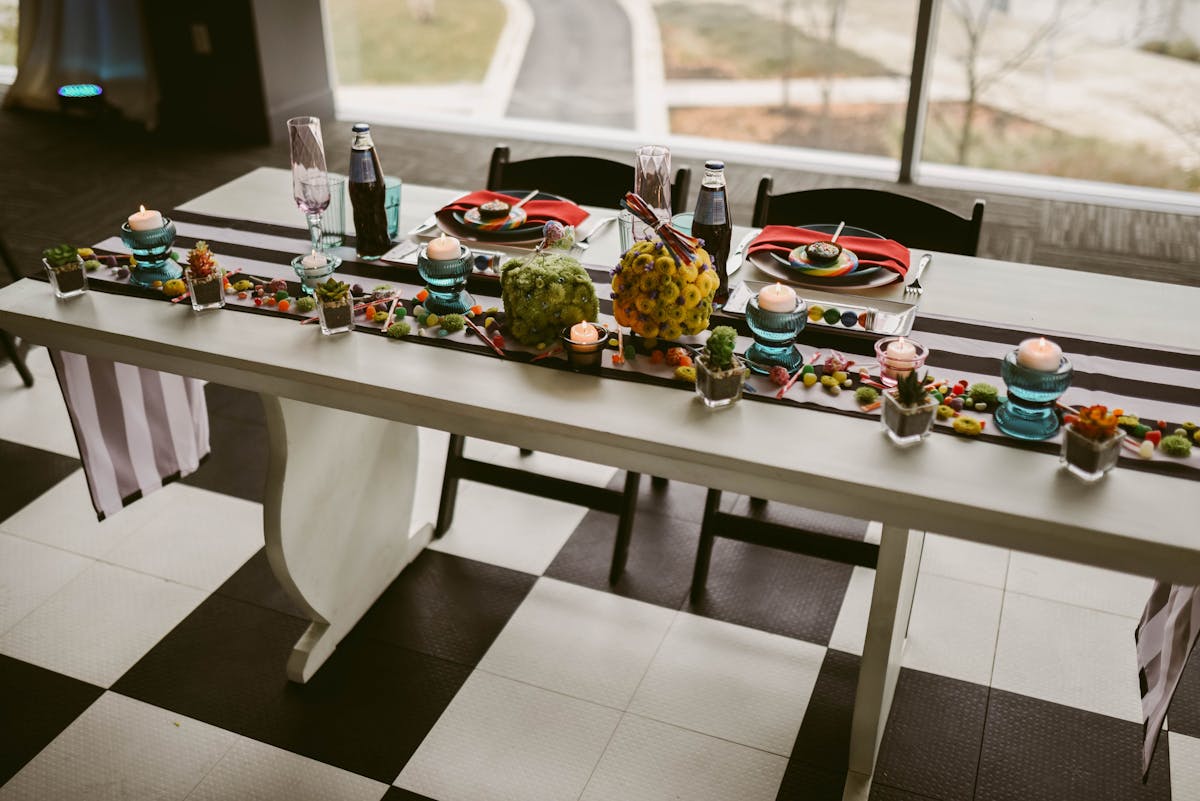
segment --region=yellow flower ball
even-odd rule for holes
[[[649,315],[654,314],[656,307],[656,303],[652,298],[647,295],[641,295],[636,298],[635,303],[637,310],[644,315]]]
[[[659,286],[659,300],[666,303],[673,303],[680,294],[680,286],[674,280],[666,280]]]
[[[649,272],[643,274],[639,279],[638,284],[640,291],[646,293],[651,293],[657,290],[660,282],[659,276],[654,272]]]
[[[715,292],[719,286],[719,278],[714,270],[707,270],[698,275],[696,283],[697,286],[703,294],[707,295]]]
[[[679,279],[685,283],[691,284],[695,282],[698,274],[698,270],[695,263],[690,263],[679,268],[678,273]]]
[[[695,284],[687,284],[682,289],[682,296],[684,300],[684,307],[688,309],[696,307],[700,302],[704,294]]]
[[[676,339],[683,335],[682,327],[677,322],[670,322],[663,325],[660,329],[659,334],[666,339]]]

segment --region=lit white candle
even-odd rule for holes
[[[461,251],[460,241],[456,238],[443,234],[430,242],[427,247],[426,254],[427,258],[440,261],[457,259],[460,255]]]
[[[599,337],[599,332],[594,324],[586,321],[582,321],[572,326],[569,332],[569,338],[573,343],[582,344],[590,344],[596,342]]]
[[[791,287],[778,283],[766,286],[757,294],[758,307],[764,311],[786,313],[794,312],[797,304],[797,294]]]
[[[164,227],[164,220],[162,214],[156,210],[147,210],[142,204],[138,211],[128,217],[128,224],[130,229],[135,231],[154,230]]]
[[[1032,370],[1051,372],[1058,370],[1062,359],[1062,350],[1060,346],[1044,337],[1022,341],[1017,350],[1017,363]]]
[[[884,352],[884,363],[881,367],[884,375],[893,378],[902,378],[912,372],[917,363],[917,350],[914,343],[900,336],[894,341],[888,344]]]
[[[302,266],[307,269],[318,269],[326,266],[328,262],[327,256],[314,250],[308,255],[304,256],[301,262]]]

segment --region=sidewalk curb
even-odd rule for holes
[[[496,43],[492,58],[482,84],[482,100],[476,113],[477,116],[503,117],[506,113],[516,81],[522,65],[534,25],[534,15],[526,0],[500,0],[506,11],[506,22]]]
[[[670,129],[668,112],[663,100],[666,96],[661,36],[656,16],[649,0],[616,0],[628,17],[631,31],[631,44],[634,91],[634,111],[635,129],[644,136],[659,137],[667,135]]]

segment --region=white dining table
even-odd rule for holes
[[[261,315],[229,313],[193,314],[174,305],[96,291],[59,303],[45,283],[26,279],[0,290],[0,326],[35,343],[230,385],[261,394],[267,413],[271,450],[263,522],[270,562],[282,585],[313,621],[294,649],[286,671],[295,682],[307,681],[390,583],[430,540],[430,523],[412,520],[408,536],[398,535],[396,521],[412,517],[419,427],[433,428],[762,498],[883,522],[852,726],[849,781],[870,776],[898,675],[924,531],[1181,583],[1196,583],[1200,574],[1200,541],[1194,521],[1195,481],[1121,468],[1096,485],[1084,485],[1060,469],[1055,455],[937,435],[912,450],[889,447],[878,422],[778,404],[742,403],[714,414],[688,393],[643,383],[605,379],[442,348],[405,346],[374,336],[323,337],[315,330]],[[922,312],[1026,329],[1064,331],[1080,336],[1141,342],[1164,348],[1194,349],[1200,341],[1200,325],[1194,315],[1132,314],[1128,310],[1153,308],[1169,292],[1172,309],[1200,307],[1200,289],[1060,269],[938,253],[923,280]],[[262,167],[181,206],[184,211],[303,228],[303,219],[290,199],[290,172]],[[460,191],[405,184],[400,229],[407,232]],[[587,263],[614,264],[618,251],[616,226],[608,226],[585,255]],[[769,279],[747,264],[734,278]],[[989,480],[963,479],[965,461]],[[902,290],[893,286],[874,295],[896,298]]]

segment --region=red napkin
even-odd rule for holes
[[[848,236],[839,236],[838,243],[858,256],[860,264],[877,265],[895,272],[904,277],[909,267],[910,253],[908,248],[893,240]],[[829,241],[830,234],[792,226],[772,225],[766,227],[749,245],[747,254],[776,252],[785,257],[795,248],[817,241]]]
[[[532,200],[521,207],[526,213],[529,222],[544,223],[550,220],[556,220],[566,225],[577,226],[589,216],[587,212],[571,201]],[[476,191],[459,198],[439,211],[439,218],[446,216],[445,222],[458,225],[451,215],[456,211],[462,213],[491,200],[501,200],[514,206],[522,198],[488,191]]]

